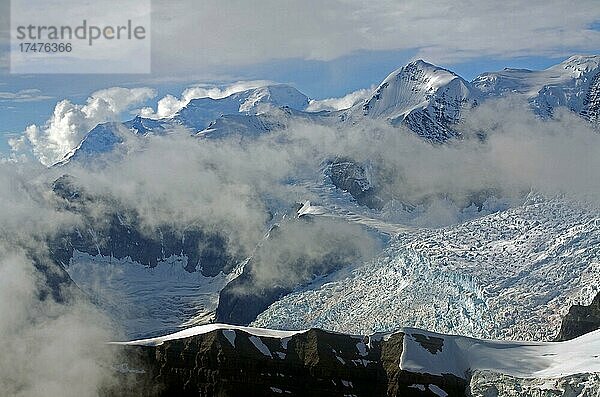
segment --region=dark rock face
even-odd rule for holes
[[[144,232],[139,218],[136,212],[125,208],[105,197],[92,197],[79,190],[74,180],[67,175],[56,180],[53,186],[54,193],[63,200],[64,210],[81,214],[85,226],[64,231],[49,242],[52,259],[66,267],[75,250],[92,255],[110,256],[120,259],[127,257],[146,266],[153,267],[161,260],[174,255],[185,255],[188,259],[186,270],[190,272],[199,271],[206,276],[216,276],[220,271],[229,272],[237,261],[227,254],[226,239],[218,234],[205,232],[200,228],[192,225],[183,230],[179,230],[169,225],[160,226],[149,232]],[[92,209],[100,206],[108,211],[99,217],[92,216]]]
[[[568,313],[563,320],[560,331],[556,339],[558,341],[563,341],[575,338],[596,330],[600,328],[600,294],[599,292],[589,306],[575,305],[571,306]]]
[[[398,199],[408,211],[415,208],[416,205],[428,206],[433,199],[441,199],[454,200],[447,195],[425,196],[419,202],[411,203],[402,197],[397,197],[385,191],[385,187],[388,182],[385,174],[390,171],[386,171],[376,176],[376,181],[372,183],[369,180],[364,166],[350,159],[339,158],[331,162],[325,172],[333,184],[337,188],[347,192],[355,199],[358,204],[363,205],[376,210],[381,210],[388,201],[392,198]],[[456,200],[457,205],[466,208],[471,205],[475,205],[478,211],[482,210],[485,201],[492,196],[499,197],[501,192],[497,189],[491,188],[470,192],[464,200]],[[523,191],[523,196],[527,193]]]
[[[590,122],[596,122],[596,123],[600,121],[600,73],[597,73],[593,78],[591,82],[590,87],[587,94],[584,100],[583,108],[580,115]]]
[[[326,171],[326,173],[336,187],[349,193],[360,204],[373,209],[381,209],[384,204],[383,200],[379,197],[374,186],[372,186],[367,177],[365,168],[355,161],[348,159],[336,159],[330,165]]]
[[[244,271],[240,276],[233,280],[220,292],[219,301],[216,312],[216,321],[236,325],[247,325],[254,321],[258,315],[268,308],[274,302],[291,292],[292,288],[274,285],[266,286],[259,286],[250,270],[244,269]]]
[[[118,389],[106,389],[103,395],[110,396],[146,395],[211,396],[331,396],[436,396],[428,387],[434,385],[445,391],[450,396],[464,396],[467,384],[466,380],[449,375],[439,376],[402,371],[399,367],[404,335],[400,332],[385,340],[376,337],[366,338],[330,333],[315,329],[287,338],[257,337],[240,330],[218,330],[184,339],[168,341],[158,346],[115,346],[114,348],[123,350],[130,361],[122,366],[131,370],[121,372],[122,381]]]

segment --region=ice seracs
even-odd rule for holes
[[[315,285],[299,289],[274,303],[253,322],[254,326],[288,329],[315,327],[354,333],[386,332],[402,326],[412,326],[442,333],[455,333],[484,338],[551,340],[558,334],[562,317],[573,303],[589,304],[600,286],[600,224],[597,211],[560,199],[540,201],[531,200],[519,206],[441,229],[420,229],[400,231],[380,256],[372,261],[335,272]]]

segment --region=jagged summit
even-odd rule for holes
[[[461,96],[467,96],[470,89],[469,83],[453,72],[426,62],[422,60],[416,60],[393,72],[380,84],[371,97],[363,106],[363,113],[373,118],[380,117],[386,117],[392,120],[405,117],[412,111],[418,108],[426,107],[430,100],[437,91],[446,87],[454,89]],[[453,82],[453,87],[447,86]]]

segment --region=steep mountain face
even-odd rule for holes
[[[473,80],[472,84],[484,93],[486,97],[495,97],[513,94],[525,96],[529,101],[534,111],[542,117],[551,117],[555,108],[563,106],[578,114],[585,112],[588,119],[594,119],[598,116],[597,112],[598,102],[598,87],[597,76],[600,71],[600,56],[589,55],[591,56],[573,56],[561,63],[541,71],[535,71],[520,69],[505,69],[499,72],[484,73]]]
[[[216,325],[200,329],[197,334],[183,339],[152,340],[131,342],[120,348],[125,349],[128,357],[136,357],[137,367],[130,368],[130,363],[122,366],[130,371],[122,376],[131,382],[131,396],[144,389],[160,395],[276,396],[280,395],[299,396],[403,396],[440,395],[463,396],[467,383],[463,378],[448,374],[435,375],[402,369],[400,365],[403,352],[404,333],[398,333],[385,338],[381,335],[372,337],[343,335],[315,329],[302,332],[285,332]],[[417,338],[422,337],[423,347],[435,349],[436,342],[423,335],[415,334]]]
[[[56,165],[62,165],[66,164],[70,161],[75,161],[84,162],[106,153],[112,152],[118,145],[123,143],[126,137],[123,136],[123,131],[125,128],[122,123],[111,122],[98,125],[88,132],[79,145],[64,156],[64,158]]]
[[[97,163],[104,154],[113,154],[121,148],[125,142],[142,137],[157,135],[157,136],[167,134],[167,128],[172,127],[171,122],[164,120],[153,120],[137,116],[133,119],[122,123],[114,122],[101,123],[88,132],[78,146],[65,155],[63,159],[55,165],[65,165],[72,161],[82,163],[93,162]],[[127,155],[127,149],[125,146],[122,151],[121,155]]]
[[[77,229],[57,238],[53,247],[54,257],[59,259],[60,263],[67,265],[75,250],[92,255],[96,254],[113,257],[117,259],[128,257],[146,266],[155,267],[159,261],[173,255],[184,254],[188,259],[187,271],[199,270],[208,276],[214,276],[224,269],[231,268],[233,259],[223,255],[226,243],[224,238],[215,234],[208,234],[191,227],[180,233],[166,226],[155,232],[162,238],[156,240],[142,233],[142,227],[136,213],[129,209],[119,207],[118,203],[102,202],[105,198],[90,196],[78,189],[75,182],[66,174],[55,182],[53,188],[54,193],[64,200],[66,209],[83,215],[88,223],[81,230]],[[112,209],[109,214],[103,214],[102,219],[93,219],[90,207],[102,205]]]
[[[255,138],[261,134],[285,129],[294,123],[308,123],[318,125],[322,125],[335,126],[338,120],[336,113],[310,113],[287,107],[280,108],[271,108],[259,114],[225,114],[208,124],[206,128],[196,134],[196,137],[204,139],[216,139],[236,137],[247,140]]]
[[[112,348],[126,353],[127,361],[115,368],[122,380],[118,390],[105,390],[105,395],[162,395],[275,396],[279,395],[302,396],[423,396],[506,395],[524,390],[556,393],[569,390],[572,396],[592,395],[598,382],[600,335],[599,331],[564,343],[501,342],[438,334],[411,328],[404,328],[391,334],[357,335],[338,334],[315,329],[304,331],[279,331],[216,324],[192,328],[167,336],[114,344]]]
[[[583,108],[580,113],[582,117],[591,122],[596,123],[600,122],[600,70],[595,75],[590,85],[590,87],[583,103]]]
[[[480,97],[478,90],[469,83],[457,75],[447,70],[419,60],[408,64],[404,67],[393,72],[380,84],[371,97],[362,104],[357,104],[347,112],[347,117],[354,122],[363,118],[387,120],[394,125],[405,124],[418,135],[431,141],[442,142],[456,135],[451,126],[460,120],[461,110],[476,106]]]
[[[325,170],[325,174],[330,178],[334,186],[342,190],[347,192],[355,199],[357,203],[375,209],[380,209],[384,206],[384,201],[378,194],[377,190],[369,179],[365,167],[350,159],[344,158],[339,158],[332,161]]]

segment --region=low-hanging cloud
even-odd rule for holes
[[[91,304],[80,302],[65,304],[59,304],[48,298],[42,301],[39,297],[40,289],[45,288],[37,270],[22,251],[7,248],[4,244],[0,244],[0,336],[5,341],[2,355],[0,357],[0,384],[3,394],[14,396],[32,397],[53,395],[68,396],[97,395],[100,387],[110,384],[113,373],[110,366],[115,358],[103,343],[113,337],[111,323]]]
[[[377,241],[360,226],[351,224],[332,218],[320,218],[314,221],[307,222],[302,220],[283,223],[271,232],[269,237],[255,252],[252,259],[252,276],[256,282],[255,286],[262,288],[276,286],[287,288],[292,288],[299,283],[310,281],[317,275],[323,275],[347,265],[361,263],[373,257],[378,251]]]
[[[339,157],[348,157],[364,165],[379,193],[389,204],[386,208],[392,217],[395,201],[413,208],[412,215],[393,219],[413,222],[417,225],[438,226],[457,222],[476,215],[483,208],[492,212],[519,203],[531,190],[552,196],[562,194],[593,202],[600,201],[600,186],[591,173],[599,166],[595,150],[599,135],[587,122],[566,111],[558,111],[553,120],[542,120],[536,117],[519,98],[488,101],[464,115],[464,121],[456,127],[462,134],[462,138],[442,144],[433,145],[420,139],[404,127],[394,128],[383,122],[367,122],[350,127],[337,128],[304,122],[293,123],[286,129],[243,140],[236,135],[218,140],[190,138],[186,133],[155,138],[141,151],[90,176],[84,169],[81,180],[91,177],[90,190],[111,192],[124,199],[128,206],[137,206],[150,224],[172,221],[189,222],[195,217],[207,221],[211,228],[227,229],[226,234],[249,248],[264,231],[267,211],[266,197],[288,203],[311,198],[311,192],[299,185],[289,184],[290,180],[318,178],[318,171],[324,162]]]
[[[368,98],[373,92],[376,86],[371,86],[373,87],[357,90],[338,98],[329,98],[318,100],[311,100],[306,110],[315,112],[320,111],[331,111],[347,109],[360,102]]]

